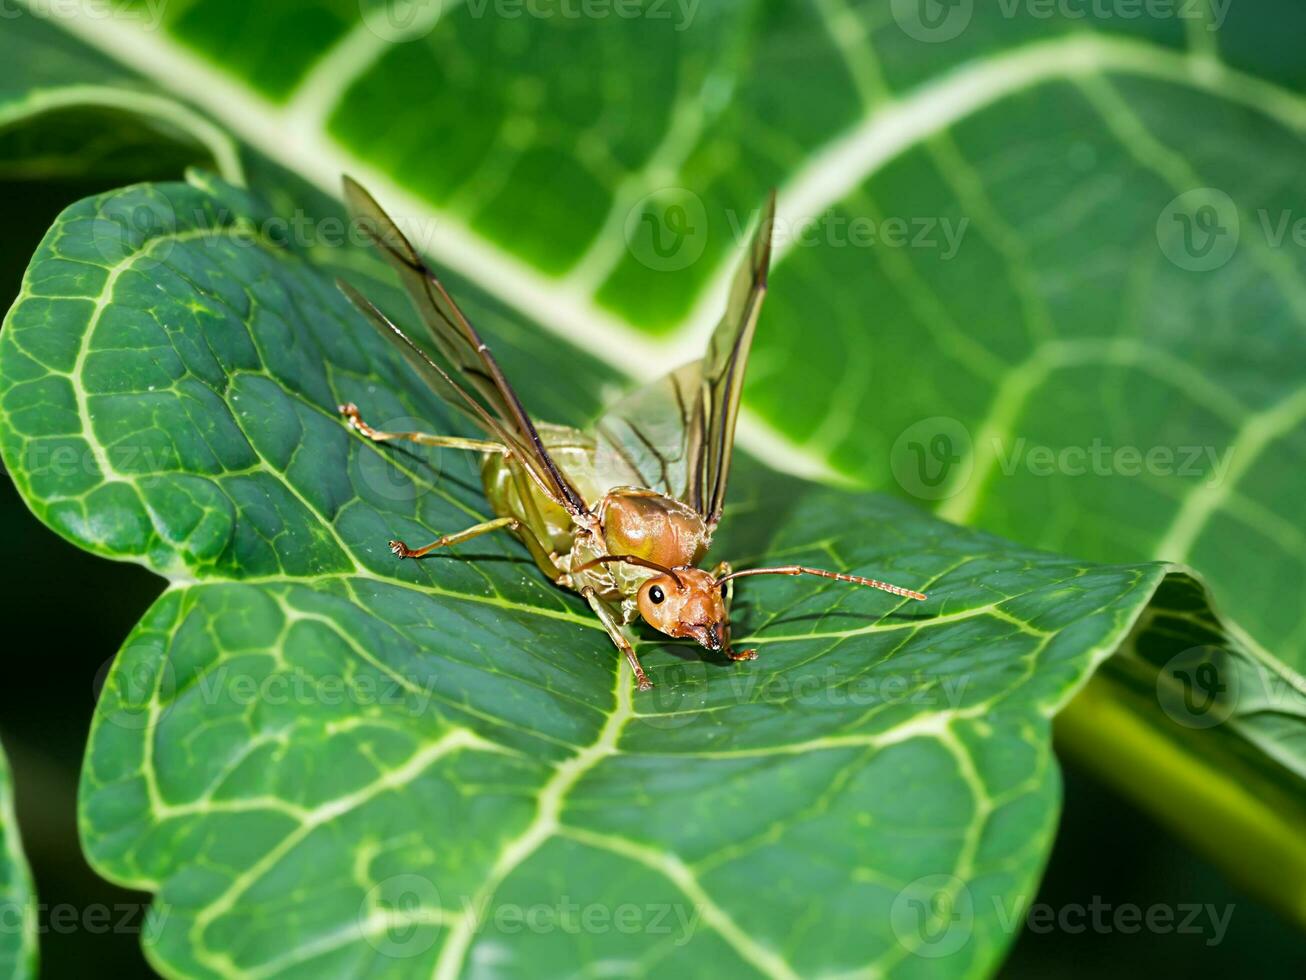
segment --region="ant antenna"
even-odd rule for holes
[[[803,575],[812,575],[860,585],[876,589],[900,596],[922,601],[928,598],[925,594],[873,579],[796,565],[788,565],[769,568],[748,569],[730,573],[717,580],[718,588],[728,580],[740,577],[775,574],[792,576]]]
[[[675,581],[678,588],[683,588],[683,582],[675,570],[638,556],[630,555],[606,555],[595,558],[571,570],[573,574],[587,569],[599,564],[605,564],[613,562],[624,562],[648,568],[669,576]]]

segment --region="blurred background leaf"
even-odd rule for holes
[[[36,934],[37,923],[36,902],[14,812],[11,781],[8,764],[4,754],[0,750],[0,977],[24,980],[35,975],[37,953]]]

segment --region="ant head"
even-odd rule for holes
[[[647,623],[668,636],[693,639],[709,650],[720,651],[728,644],[729,626],[720,583],[708,573],[694,567],[681,567],[667,570],[650,578],[640,587],[637,598],[639,611]]]

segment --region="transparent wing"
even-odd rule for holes
[[[533,423],[486,344],[402,232],[369,193],[349,178],[344,179],[345,200],[354,218],[396,271],[440,353],[455,370],[441,373],[461,394],[460,399],[470,398],[509,435],[506,442],[549,495],[576,517],[589,514],[585,503],[548,454]],[[392,334],[402,339],[401,347],[423,353],[391,323]],[[454,377],[464,379],[470,392],[453,382]],[[453,404],[467,412],[461,400]]]
[[[382,336],[396,345],[409,363],[451,407],[459,410],[477,424],[489,435],[511,446],[515,440],[496,418],[492,417],[478,401],[456,382],[375,305],[347,282],[337,279],[337,286],[366,317]]]
[[[596,424],[596,471],[604,491],[616,486],[633,486],[651,489],[680,500],[701,511],[698,489],[697,470],[703,435],[703,414],[700,396],[702,385],[701,360],[684,366],[649,385],[631,392],[608,410]]]
[[[725,495],[746,364],[767,282],[776,197],[772,192],[747,252],[732,282],[726,312],[713,333],[705,356],[622,398],[601,417],[596,426],[597,467],[601,485],[609,487],[621,485],[643,486],[679,499],[695,508],[712,528],[719,522]]]

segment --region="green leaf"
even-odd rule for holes
[[[35,900],[28,869],[22,850],[14,811],[9,770],[5,755],[0,750],[0,978],[7,980],[25,980],[36,975],[37,952]]]
[[[437,226],[424,242],[436,258],[620,369],[649,377],[696,353],[716,313],[739,231],[769,185],[779,185],[783,240],[746,393],[745,442],[794,472],[835,475],[917,498],[948,518],[1095,560],[1186,560],[1207,578],[1238,624],[1238,642],[1221,654],[1285,695],[1269,710],[1246,713],[1227,751],[1247,740],[1297,774],[1306,766],[1297,701],[1306,693],[1306,653],[1296,613],[1306,559],[1295,515],[1296,475],[1306,463],[1302,250],[1294,244],[1306,99],[1293,43],[1303,19],[1297,3],[1172,5],[1161,16],[1036,16],[1020,6],[958,3],[937,27],[920,22],[911,3],[648,4],[638,17],[568,17],[545,3],[523,17],[484,16],[484,4],[299,2],[277,24],[237,14],[222,0],[172,2],[159,12],[143,0],[117,19],[58,11],[71,33],[211,113],[252,150],[331,195],[342,171],[364,174],[384,199]],[[1184,252],[1185,229],[1209,203],[1231,231],[1210,258]],[[928,487],[913,475],[919,448],[947,445]],[[1152,705],[1126,723],[1181,736]],[[1124,666],[1110,666],[1121,705],[1132,705]],[[1187,764],[1201,769],[1210,753],[1190,741]],[[655,231],[678,247],[660,256]],[[1105,466],[1085,462],[1102,446]]]
[[[473,465],[456,454],[378,448],[342,426],[333,406],[352,399],[377,423],[446,427],[450,416],[305,257],[267,236],[270,215],[246,193],[197,174],[190,184],[143,185],[81,202],[64,212],[41,245],[0,338],[0,450],[29,506],[55,530],[91,551],[146,564],[173,582],[124,644],[98,705],[80,791],[83,842],[92,863],[111,880],[157,893],[146,952],[166,975],[507,972],[559,976],[602,961],[661,974],[805,976],[864,968],[966,977],[991,972],[1015,933],[1052,838],[1059,792],[1048,720],[1127,636],[1139,648],[1219,630],[1191,581],[1159,564],[1095,567],[942,523],[902,503],[821,488],[743,466],[718,551],[740,561],[783,560],[835,565],[926,588],[931,601],[911,608],[880,594],[775,579],[740,585],[736,628],[761,657],[742,666],[705,662],[683,645],[640,643],[656,691],[644,696],[581,601],[547,584],[511,538],[485,538],[424,563],[396,563],[386,538],[435,536],[484,516]],[[1301,862],[1300,843],[1289,837],[1277,860]]]
[[[76,43],[56,27],[15,10],[6,11],[6,30],[0,38],[0,57],[7,68],[0,80],[0,179],[55,180],[87,176],[106,181],[178,174],[187,164],[213,161],[230,179],[242,179],[242,167],[232,139],[192,109],[152,91],[129,74]]]
[[[768,183],[781,183],[781,215],[831,226],[893,218],[969,222],[953,258],[935,248],[854,247],[818,234],[815,245],[784,249],[752,369],[745,432],[770,460],[804,472],[835,470],[1035,544],[1106,559],[1188,556],[1247,628],[1213,626],[1184,603],[1173,616],[1149,617],[1061,719],[1063,743],[1298,914],[1302,903],[1277,873],[1286,827],[1301,805],[1303,682],[1292,587],[1303,579],[1291,480],[1302,461],[1299,253],[1269,235],[1300,196],[1293,167],[1304,122],[1293,3],[1225,8],[1216,24],[1186,18],[1009,18],[965,3],[957,35],[922,40],[900,18],[912,5],[733,5],[692,10],[686,22],[483,17],[484,5],[366,5],[298,2],[280,25],[240,20],[227,3],[201,0],[68,24],[107,60],[45,29],[40,50],[25,44],[32,17],[6,22],[6,62],[37,83],[78,79],[121,89],[125,64],[214,115],[247,146],[245,163],[285,212],[335,213],[304,181],[332,195],[341,169],[365,174],[386,200],[436,229],[424,242],[438,260],[484,284],[475,313],[532,366],[560,360],[535,327],[552,327],[628,372],[651,374],[696,351],[715,311],[735,232]],[[1242,239],[1223,266],[1201,271],[1171,259],[1186,210],[1168,208],[1178,190],[1211,185],[1238,208]],[[1106,473],[1036,472],[1031,450],[1083,452],[1098,444],[1212,452],[1197,472]],[[1224,687],[1212,729],[1195,728],[1162,709],[1208,653]],[[706,232],[686,237],[688,266],[668,269],[638,231],[697,198]],[[531,390],[537,411],[564,419],[612,373],[568,350],[560,357],[576,387]],[[911,473],[938,434],[951,439],[940,497]],[[398,37],[385,14],[418,15]],[[341,250],[315,248],[314,259],[334,266]],[[670,182],[690,190],[644,199]],[[169,20],[160,32],[147,19],[160,8]],[[814,344],[812,323],[835,327]],[[186,123],[193,145],[213,144]],[[510,85],[501,52],[513,51]]]

